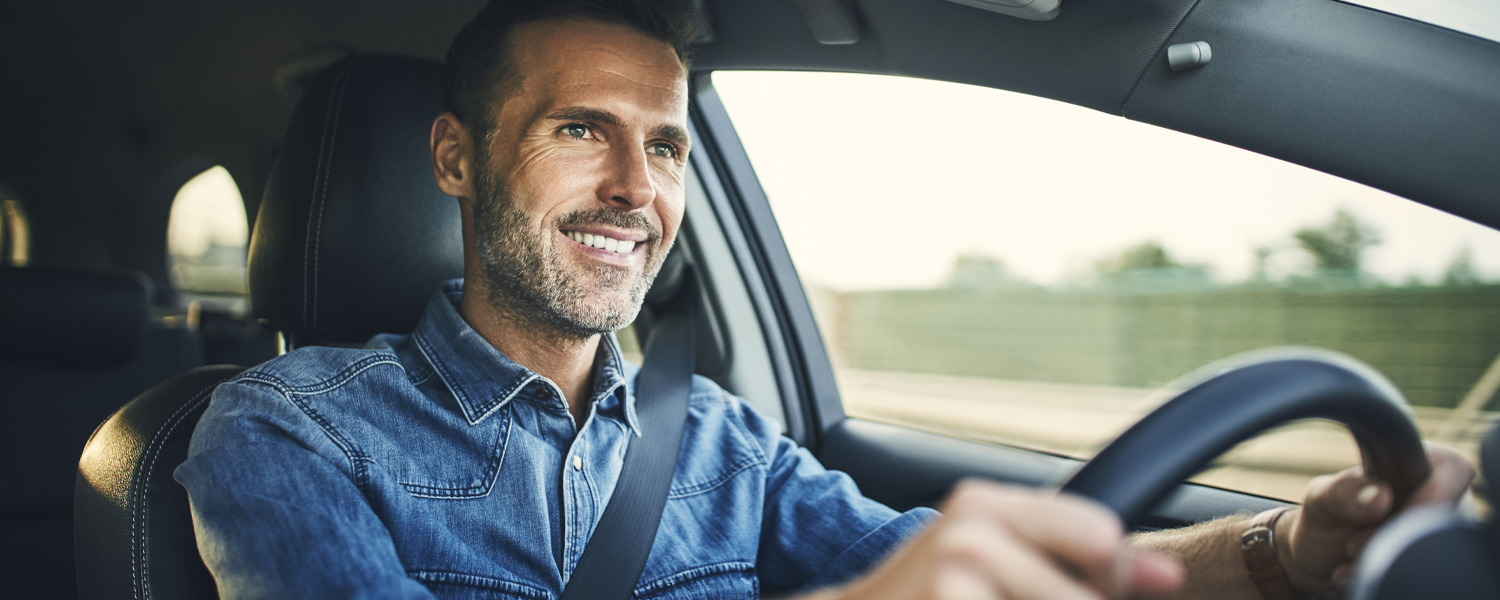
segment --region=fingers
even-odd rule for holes
[[[1326,527],[1323,528],[1359,526],[1377,523],[1389,514],[1394,495],[1387,484],[1366,477],[1358,466],[1340,472],[1315,478],[1309,483],[1303,518]]]
[[[1182,588],[1185,580],[1184,568],[1181,562],[1171,557],[1152,553],[1138,552],[1131,554],[1129,564],[1131,571],[1130,579],[1133,589],[1129,591],[1134,595],[1151,597],[1172,595]]]
[[[1173,559],[1151,555],[1133,556],[1124,549],[1122,524],[1112,513],[1092,501],[1069,495],[1052,496],[978,480],[960,482],[943,506],[944,517],[976,531],[983,529],[996,540],[989,568],[995,576],[990,582],[1014,597],[1120,597],[1148,589],[1153,593],[1168,593],[1181,587],[1181,568]]]
[[[1047,598],[1089,600],[1102,600],[1106,595],[1096,586],[1087,585],[1086,581],[1074,577],[1070,568],[1060,568],[1060,564],[1045,552],[1037,552],[1037,547],[1025,538],[1014,536],[996,536],[998,552],[995,562],[990,565],[991,583],[995,588],[1002,591],[1002,597],[1020,599]],[[1118,597],[1118,591],[1109,590],[1108,597]]]
[[[1303,508],[1284,517],[1279,527],[1285,528],[1291,541],[1289,576],[1311,585],[1342,585],[1352,572],[1354,561],[1362,552],[1379,524],[1393,512],[1394,494],[1388,484],[1365,476],[1358,466],[1338,473],[1316,478],[1310,483]],[[1473,470],[1464,459],[1451,450],[1430,444],[1426,450],[1434,472],[1413,495],[1410,504],[1453,502],[1462,497],[1473,479]]]
[[[1283,566],[1294,583],[1310,590],[1333,584],[1336,569],[1356,556],[1378,524],[1389,514],[1394,496],[1388,485],[1364,477],[1360,468],[1355,467],[1341,472],[1316,478],[1310,482],[1304,506],[1282,517],[1279,522],[1277,536],[1290,541],[1288,555],[1284,555]]]
[[[942,506],[943,516],[894,554],[874,572],[835,594],[837,598],[893,599],[897,598],[1042,600],[1046,599],[1099,600],[1147,594],[1162,595],[1173,593],[1182,586],[1181,566],[1171,559],[1150,554],[1132,555],[1125,550],[1121,523],[1101,505],[1074,497],[1056,497],[1036,491],[975,480],[960,483]]]
[[[959,484],[944,505],[944,513],[957,517],[982,519],[999,527],[1004,535],[1015,538],[1080,579],[1096,586],[1105,593],[1116,594],[1129,578],[1122,552],[1123,527],[1114,516],[1096,504],[1073,496],[1048,497],[1034,492],[1018,490],[982,480],[966,480]]]
[[[1030,546],[1043,551],[1060,564],[1065,565],[1083,579],[1100,585],[1103,590],[1113,592],[1123,584],[1129,573],[1122,552],[1123,527],[1115,516],[1093,502],[1070,495],[1051,497],[1032,492],[1018,493],[1013,489],[980,480],[962,482],[951,496],[947,508],[958,514],[976,514],[1003,526]]]
[[[1433,471],[1428,480],[1414,493],[1410,502],[1411,506],[1433,503],[1450,503],[1458,501],[1466,492],[1474,479],[1474,469],[1469,463],[1453,450],[1437,445],[1427,444],[1426,449]]]
[[[1351,534],[1346,538],[1344,551],[1346,556],[1351,557],[1358,557],[1375,533],[1375,528],[1365,528]]]

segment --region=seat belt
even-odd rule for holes
[[[698,290],[693,269],[685,268],[677,295],[664,306],[650,333],[642,367],[637,376],[635,408],[642,435],[629,441],[616,487],[561,596],[561,600],[627,600],[638,583],[657,532],[680,451],[688,409],[694,365],[694,321]]]

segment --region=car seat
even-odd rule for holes
[[[462,233],[457,202],[440,192],[433,181],[428,145],[431,123],[443,111],[442,66],[435,61],[386,55],[354,55],[330,66],[314,80],[297,106],[275,162],[252,235],[248,268],[253,312],[265,324],[279,331],[290,347],[314,344],[356,345],[379,332],[404,332],[413,329],[430,294],[441,281],[462,275]],[[194,424],[206,407],[214,387],[243,370],[239,367],[221,366],[197,369],[165,381],[135,399],[101,425],[84,450],[75,481],[78,588],[80,598],[196,598],[216,596],[214,583],[198,554],[185,490],[172,479],[173,471],[186,457]]]
[[[8,593],[27,598],[74,598],[73,517],[73,480],[79,454],[97,424],[130,399],[156,382],[201,364],[201,352],[195,334],[184,326],[167,327],[150,317],[152,287],[144,275],[130,270],[34,266],[0,268],[0,407],[0,540],[0,577],[7,581]]]

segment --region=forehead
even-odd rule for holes
[[[581,19],[559,19],[527,23],[517,26],[511,39],[511,49],[520,75],[521,95],[545,105],[566,105],[585,104],[614,109],[624,108],[674,122],[685,120],[687,91],[685,68],[669,45],[625,26]]]

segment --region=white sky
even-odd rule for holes
[[[225,168],[216,166],[194,177],[181,188],[174,199],[169,217],[168,246],[170,254],[182,256],[202,256],[215,241],[222,246],[245,246],[248,238],[248,227],[242,198],[234,181]]]
[[[1039,283],[1058,283],[1089,269],[1096,259],[1148,239],[1160,241],[1178,260],[1207,264],[1220,281],[1245,279],[1253,266],[1253,247],[1287,243],[1296,228],[1323,224],[1342,206],[1379,230],[1385,241],[1366,253],[1366,270],[1394,283],[1415,275],[1429,281],[1439,278],[1463,245],[1468,245],[1483,276],[1500,279],[1500,232],[1353,182],[1232,147],[1067,104],[993,89],[912,79],[851,74],[720,72],[713,79],[757,170],[801,275],[809,282],[841,289],[926,287],[942,282],[957,254],[975,250],[1003,259],[1014,272]]]

